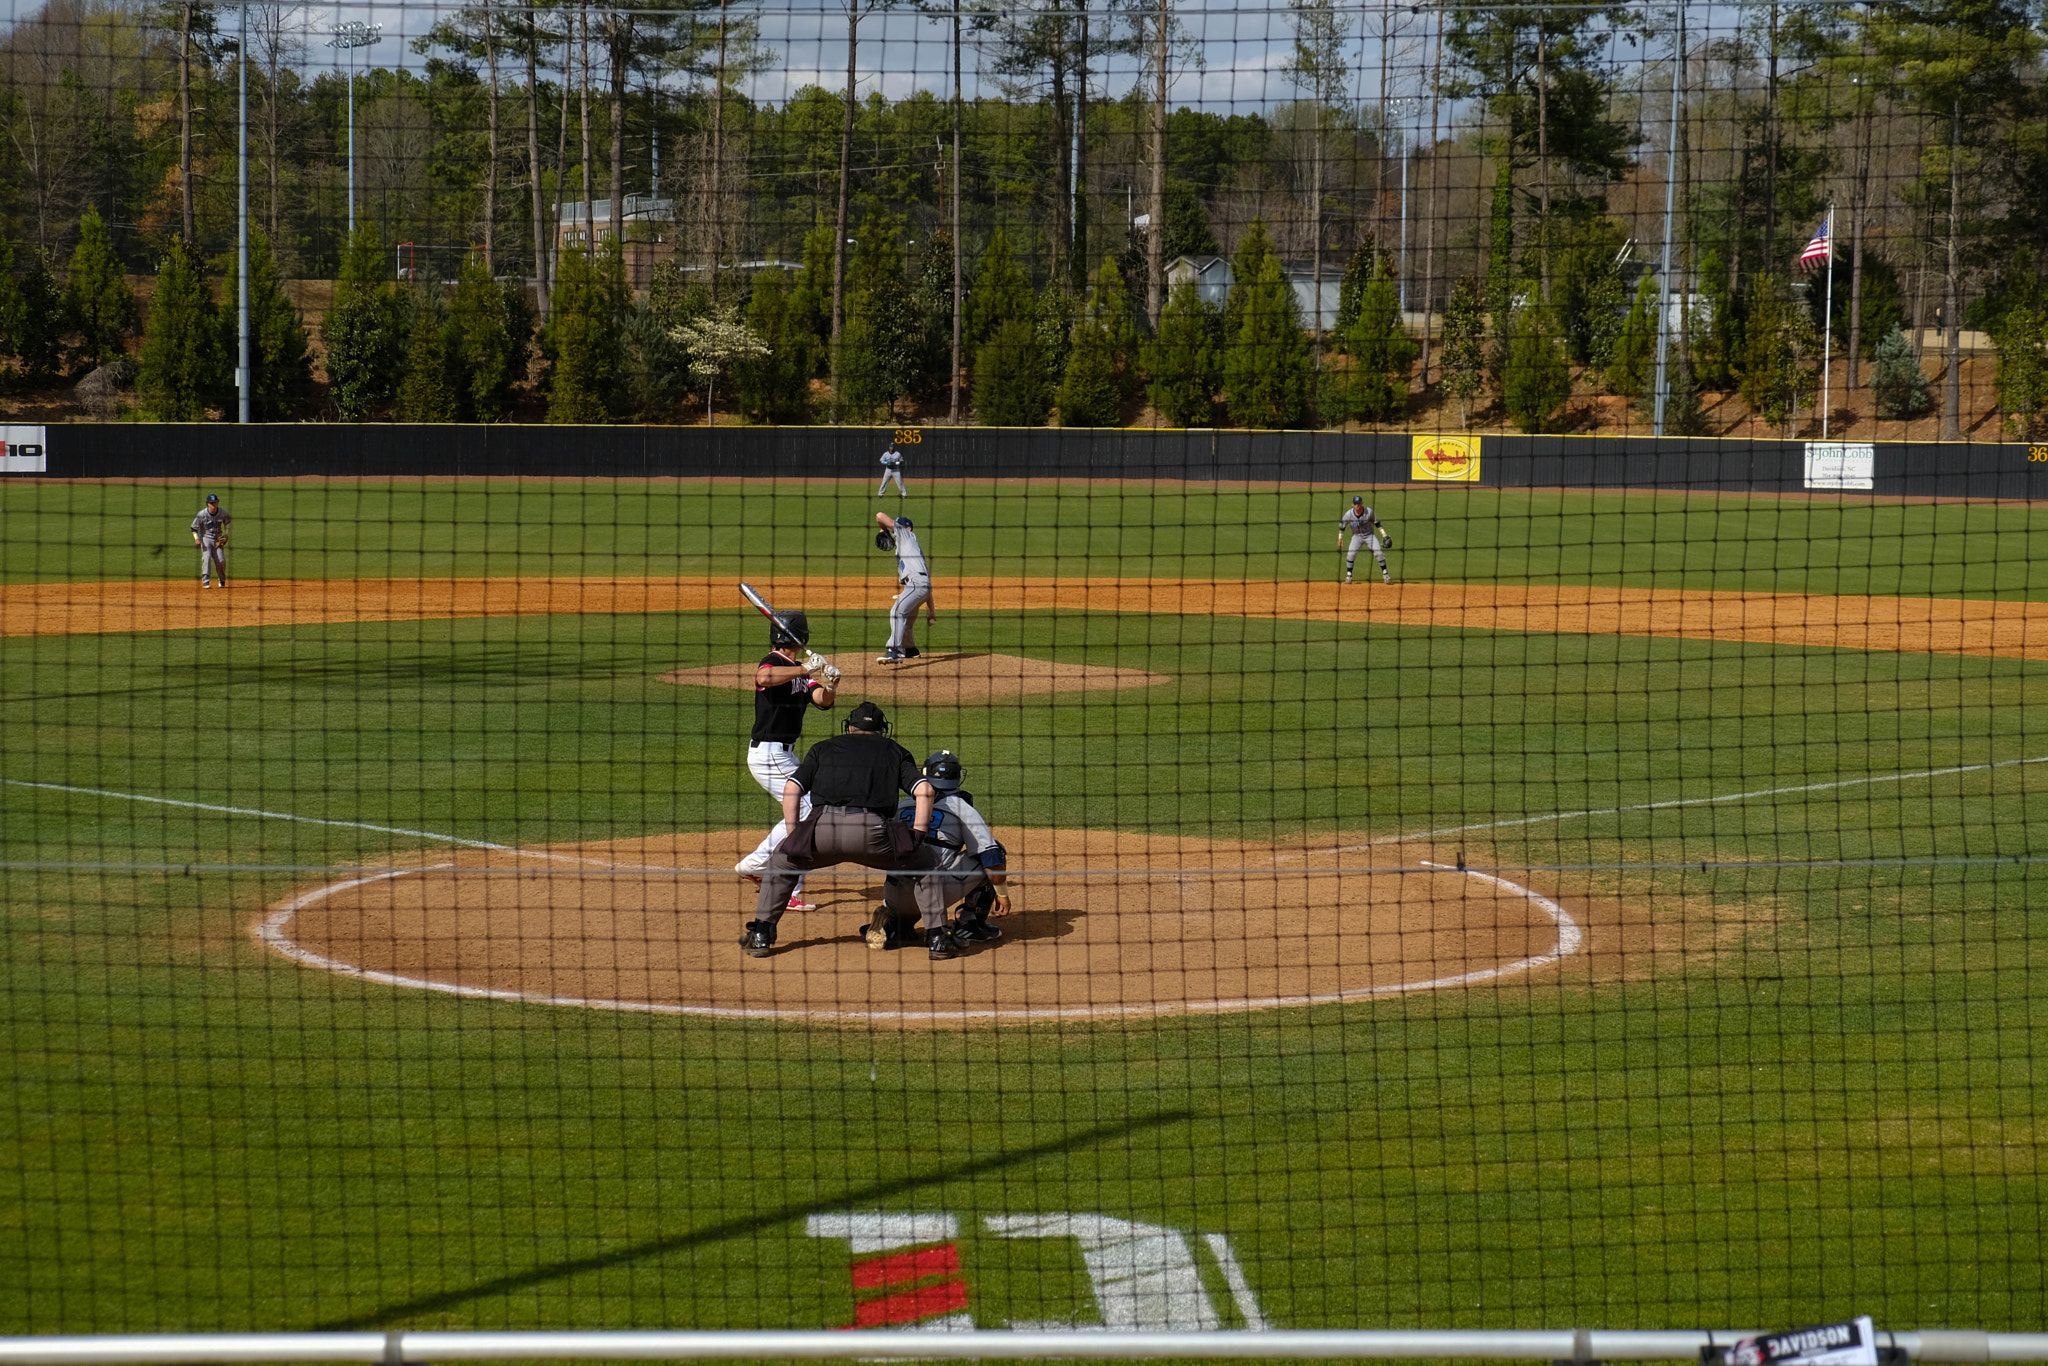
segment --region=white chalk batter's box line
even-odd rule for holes
[[[1002,1328],[1031,1331],[1219,1331],[1227,1325],[1204,1277],[1196,1248],[1205,1253],[1222,1285],[1230,1309],[1247,1330],[1264,1331],[1271,1327],[1225,1234],[1205,1233],[1197,1240],[1181,1230],[1101,1214],[1059,1213],[984,1216],[979,1231],[995,1239],[1064,1241],[1075,1245],[1095,1302],[1060,1320],[1008,1320]],[[852,1255],[848,1270],[856,1304],[851,1329],[905,1327],[931,1331],[968,1331],[978,1327],[959,1251],[962,1219],[948,1212],[870,1212],[815,1213],[806,1219],[806,1233],[813,1238],[847,1241]]]

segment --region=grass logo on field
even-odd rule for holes
[[[1474,436],[1456,436],[1439,434],[1415,435],[1412,439],[1412,477],[1417,480],[1471,482],[1479,481],[1481,438]]]
[[[988,1216],[976,1221],[941,1212],[871,1212],[815,1214],[806,1219],[806,1233],[813,1238],[848,1241],[854,1310],[848,1329],[909,1328],[927,1331],[962,1331],[985,1325],[1020,1330],[1214,1331],[1232,1325],[1260,1331],[1269,1326],[1225,1234],[1190,1235],[1181,1230],[1096,1214],[1062,1213]],[[964,1223],[967,1233],[995,1240],[1066,1244],[1066,1257],[1076,1257],[1092,1303],[1053,1304],[1054,1317],[1011,1318],[999,1311],[976,1318],[960,1250]],[[991,1275],[1002,1260],[984,1243],[981,1264]],[[1026,1278],[1035,1284],[1044,1282],[1046,1267],[1039,1253],[1037,1273]]]

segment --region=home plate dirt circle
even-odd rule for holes
[[[556,1005],[698,1015],[937,1026],[1026,1020],[1108,1020],[1305,1005],[1475,984],[1541,971],[1581,950],[1584,932],[1563,904],[1499,877],[1424,864],[1417,846],[1347,855],[1341,874],[1315,849],[1082,830],[997,829],[1018,872],[1016,899],[1003,941],[936,963],[920,948],[872,952],[857,934],[879,899],[882,875],[857,868],[814,873],[805,893],[820,909],[785,914],[775,954],[751,960],[736,945],[753,905],[751,887],[724,870],[759,837],[749,830],[543,849],[463,852],[438,863],[341,876],[268,909],[254,930],[265,946],[304,965],[389,985]]]

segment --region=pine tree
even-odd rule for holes
[[[451,322],[438,297],[438,289],[420,288],[410,304],[411,323],[407,333],[404,374],[398,390],[394,416],[398,421],[413,423],[447,423],[459,420],[463,387],[457,372]]]
[[[1350,416],[1368,422],[1387,422],[1403,414],[1407,406],[1409,373],[1421,349],[1407,333],[1401,319],[1397,289],[1383,262],[1378,264],[1375,275],[1360,292],[1358,313],[1345,342],[1353,361],[1347,406]]]
[[[1237,283],[1230,298],[1239,315],[1224,354],[1224,384],[1231,417],[1236,425],[1264,429],[1300,427],[1306,418],[1311,372],[1308,340],[1300,325],[1297,299],[1277,257],[1267,251],[1259,257],[1251,281]]]
[[[1660,300],[1656,277],[1646,272],[1639,282],[1634,299],[1611,353],[1605,376],[1605,383],[1610,392],[1640,406],[1649,397],[1658,329],[1655,311]]]
[[[1471,277],[1461,277],[1454,286],[1446,304],[1440,363],[1443,389],[1459,401],[1461,428],[1469,424],[1469,403],[1479,391],[1486,368],[1485,325],[1479,286]]]
[[[1036,328],[1030,319],[1019,317],[1005,321],[975,355],[974,401],[979,422],[986,426],[1044,426],[1050,398]]]
[[[1931,387],[1912,345],[1902,330],[1895,326],[1879,343],[1874,353],[1870,384],[1876,416],[1889,420],[1907,420],[1924,414],[1932,405]]]
[[[1023,270],[1015,263],[1005,234],[999,226],[991,235],[963,305],[963,347],[975,355],[1005,322],[1019,318],[1036,317],[1036,294]]]
[[[1543,309],[1524,309],[1511,320],[1513,340],[1502,383],[1503,402],[1510,419],[1525,433],[1552,431],[1570,392],[1570,374],[1558,340],[1548,326]]]
[[[855,414],[892,413],[897,403],[923,393],[931,378],[923,314],[903,272],[903,257],[895,222],[883,214],[869,215],[847,269],[846,329],[842,335],[840,369],[841,401]]]
[[[137,305],[98,209],[88,207],[80,219],[80,239],[69,260],[66,285],[67,310],[79,337],[77,355],[80,360],[94,366],[125,355],[127,337],[135,324]]]
[[[330,308],[323,325],[330,396],[343,421],[363,421],[396,393],[401,357],[396,302],[391,291],[376,227],[366,223],[349,236]]]
[[[1133,356],[1137,342],[1135,327],[1121,274],[1112,260],[1106,261],[1098,274],[1094,297],[1074,332],[1074,338],[1056,399],[1062,427],[1113,426],[1121,423],[1123,403],[1134,390]]]
[[[296,418],[311,383],[311,351],[301,316],[283,291],[280,273],[267,237],[252,225],[250,235],[250,406],[252,421],[281,421]],[[231,358],[238,357],[238,307],[239,273],[230,273],[227,303],[221,314],[223,351]]]
[[[1512,156],[1503,153],[1498,159],[1490,209],[1490,231],[1486,283],[1486,302],[1494,343],[1488,363],[1497,375],[1504,372],[1512,340],[1512,325],[1515,319],[1516,279]]]
[[[1800,400],[1818,391],[1818,372],[1812,362],[1820,347],[1806,310],[1794,307],[1780,296],[1775,280],[1761,275],[1753,284],[1746,311],[1740,391],[1750,408],[1774,425],[1788,426],[1793,422]]]
[[[481,252],[470,252],[463,261],[454,295],[452,309],[452,368],[457,378],[458,406],[464,417],[487,423],[502,420],[510,410],[513,384],[524,376],[528,351],[524,338],[515,338],[508,292],[493,278]]]
[[[1709,434],[1705,411],[1701,402],[1699,385],[1692,365],[1688,357],[1674,357],[1670,363],[1670,376],[1665,415],[1665,430],[1667,434],[1679,436],[1699,436]]]
[[[182,239],[174,239],[161,262],[138,364],[137,391],[144,414],[155,421],[205,421],[208,406],[223,403],[231,383],[231,368],[220,344],[221,331],[206,283]]]
[[[1354,252],[1346,266],[1340,285],[1340,298],[1335,330],[1340,338],[1348,334],[1358,318],[1364,293],[1380,270],[1379,253],[1372,238],[1367,237]]]
[[[824,376],[829,358],[825,344],[831,324],[833,228],[819,225],[805,237],[802,263],[789,292],[785,327],[818,340],[811,358],[814,368],[808,378]]]
[[[619,319],[615,307],[615,291],[608,287],[606,259],[594,260],[579,248],[564,252],[551,294],[551,315],[542,339],[542,350],[549,363],[547,422],[561,424],[591,424],[605,421],[619,362]]]
[[[795,302],[786,289],[784,271],[772,267],[755,278],[746,314],[747,323],[769,348],[767,356],[738,361],[733,369],[738,406],[752,420],[765,423],[801,423],[809,417],[809,380],[815,369],[815,351],[821,344],[817,336],[803,331]]]
[[[1224,332],[1226,348],[1240,330],[1246,300],[1266,261],[1276,259],[1267,229],[1261,220],[1254,220],[1232,258],[1232,285],[1224,306]]]
[[[12,323],[13,353],[20,359],[24,373],[32,380],[44,380],[61,372],[67,322],[64,292],[58,286],[48,253],[40,248],[29,251],[27,267],[13,282],[16,313]]]
[[[2007,309],[1993,337],[1997,365],[1994,383],[2006,424],[2013,434],[2024,439],[2041,433],[2048,410],[2048,309],[2020,303]]]
[[[1183,281],[1172,288],[1161,314],[1158,333],[1144,351],[1151,403],[1164,423],[1177,427],[1209,426],[1214,420],[1213,394],[1221,382],[1220,356],[1215,343],[1213,318],[1192,281]]]
[[[1219,248],[1198,192],[1192,183],[1182,179],[1169,177],[1165,187],[1165,238],[1162,245],[1165,258],[1168,262],[1183,256],[1217,255]]]

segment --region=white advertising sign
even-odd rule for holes
[[[47,473],[47,460],[45,440],[45,428],[41,426],[0,425],[0,474]]]
[[[1868,443],[1809,442],[1805,446],[1805,488],[1813,489],[1871,490],[1874,486],[1874,446]]]

